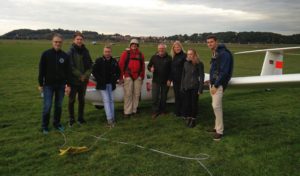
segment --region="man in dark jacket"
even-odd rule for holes
[[[209,48],[210,48],[212,52],[212,56],[210,72],[210,91],[212,98],[212,105],[214,110],[215,118],[215,125],[214,129],[209,130],[210,132],[214,132],[214,134],[213,138],[217,141],[221,139],[223,135],[224,127],[223,120],[222,99],[224,91],[226,88],[231,78],[233,69],[233,57],[230,51],[222,44],[218,44],[217,39],[215,36],[211,36],[207,37],[207,44]]]
[[[152,118],[156,118],[159,114],[167,112],[166,111],[166,103],[168,90],[171,82],[171,66],[172,58],[167,54],[166,49],[166,45],[164,44],[159,44],[158,47],[158,53],[152,56],[148,65],[148,70],[153,73],[152,86],[152,99],[153,103],[152,107],[153,109],[153,113]]]
[[[112,92],[116,89],[116,83],[120,76],[120,71],[118,63],[115,58],[112,57],[112,53],[111,48],[110,46],[105,46],[103,52],[103,56],[97,59],[94,64],[92,73],[95,78],[97,82],[96,89],[100,91],[105,110],[107,120],[109,128],[110,127],[114,127],[115,122],[115,118],[113,94]]]
[[[62,132],[64,131],[64,127],[60,124],[60,120],[62,111],[62,103],[64,96],[65,90],[70,91],[68,85],[66,88],[66,85],[69,79],[70,68],[69,57],[65,52],[61,50],[63,39],[60,34],[55,34],[52,39],[52,48],[43,52],[40,60],[39,67],[39,74],[38,78],[39,84],[39,90],[43,93],[44,105],[43,103],[42,124],[42,131],[44,134],[48,134],[49,130],[48,126],[50,117],[53,96],[55,96],[54,119],[53,124],[56,129]]]
[[[75,123],[74,110],[74,105],[76,97],[77,94],[78,96],[78,123],[81,124],[85,123],[84,116],[85,94],[87,85],[92,69],[92,61],[88,50],[83,43],[84,38],[82,34],[83,33],[77,32],[74,34],[74,38],[73,43],[69,50],[68,54],[70,58],[71,67],[71,71],[72,75],[70,81],[71,87],[71,91],[69,97],[69,101],[68,106],[70,119],[69,124],[71,126]]]

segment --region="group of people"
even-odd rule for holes
[[[204,85],[209,85],[213,108],[215,116],[215,127],[207,131],[212,132],[214,140],[219,140],[222,138],[224,129],[223,121],[222,100],[223,94],[231,77],[233,68],[233,58],[231,52],[222,44],[218,44],[216,36],[211,36],[207,37],[207,44],[212,52],[210,75],[209,81],[205,83],[204,69],[204,65],[195,49],[187,49],[186,54],[182,45],[179,41],[175,41],[172,46],[170,56],[168,53],[166,44],[162,43],[158,44],[157,51],[151,58],[146,68],[144,55],[139,49],[139,42],[136,38],[131,40],[128,48],[122,52],[119,61],[112,57],[112,50],[111,46],[104,46],[102,56],[96,59],[94,64],[88,50],[84,44],[84,37],[82,33],[76,32],[73,38],[73,42],[67,54],[62,49],[63,37],[59,34],[54,34],[52,40],[52,48],[45,51],[41,57],[39,67],[39,90],[43,92],[42,132],[46,134],[50,133],[48,128],[53,98],[55,102],[53,126],[60,131],[64,131],[64,127],[60,124],[60,119],[62,111],[62,103],[65,94],[69,96],[68,106],[69,116],[69,127],[73,126],[76,122],[74,110],[74,104],[77,96],[78,100],[78,115],[77,122],[81,125],[86,123],[84,116],[85,96],[86,90],[90,75],[92,73],[97,83],[96,88],[100,92],[104,106],[107,122],[110,127],[114,127],[115,123],[115,112],[114,107],[113,92],[116,88],[116,84],[123,85],[124,91],[124,118],[128,118],[132,116],[137,116],[142,86],[145,75],[145,68],[153,73],[152,84],[152,118],[155,119],[160,115],[166,114],[166,104],[169,87],[173,85],[175,100],[175,105],[174,112],[175,116],[185,119],[187,126],[191,128],[195,127],[198,108],[198,102],[199,96],[203,93]]]

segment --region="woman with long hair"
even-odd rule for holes
[[[201,95],[203,91],[204,79],[204,67],[203,63],[199,60],[199,57],[195,49],[189,49],[187,52],[187,56],[186,60],[187,60],[184,64],[182,76],[181,86],[181,90],[183,93],[184,100],[183,103],[183,115],[187,121],[187,126],[191,128],[193,128],[196,124],[196,120],[198,108],[198,100],[200,93]]]
[[[174,114],[178,117],[183,117],[182,111],[183,99],[182,92],[180,91],[181,81],[182,72],[184,64],[184,63],[186,60],[186,54],[180,41],[175,41],[171,49],[172,62],[171,67],[171,78],[173,82],[173,87],[175,98],[175,103]]]

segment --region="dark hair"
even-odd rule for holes
[[[74,40],[77,36],[83,37],[81,38],[84,38],[83,34],[81,32],[77,31],[76,31],[73,36]]]
[[[215,39],[213,40],[217,41],[217,37],[214,35],[210,35],[206,37],[206,40],[211,39]]]
[[[112,49],[111,45],[105,45],[104,48],[105,50],[105,48],[108,49],[112,50]]]
[[[63,40],[63,36],[62,35],[58,33],[54,33],[52,36],[52,40],[56,37],[57,37]]]

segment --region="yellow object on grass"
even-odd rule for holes
[[[61,156],[67,154],[76,154],[86,152],[89,150],[88,147],[85,146],[81,147],[74,147],[70,146],[72,147],[68,147],[65,149],[59,149],[60,153],[58,154]]]

